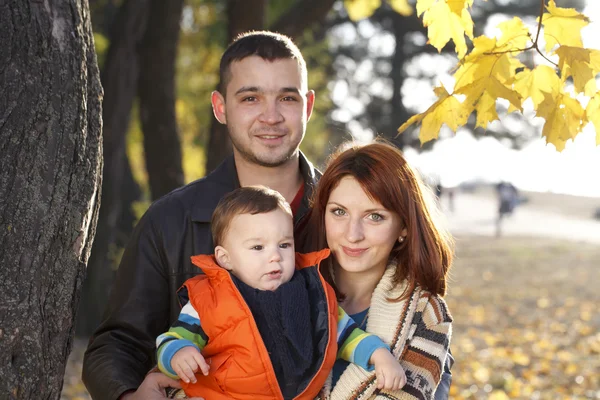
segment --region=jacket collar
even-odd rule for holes
[[[215,184],[211,187],[212,193],[208,194],[204,193],[199,193],[199,198],[197,202],[200,206],[194,208],[191,216],[193,221],[198,222],[210,222],[214,210],[220,199],[226,194],[240,187],[240,185],[233,155],[229,155],[213,172],[206,176],[205,181]],[[304,197],[298,210],[295,216],[295,222],[298,222],[308,211],[310,207],[309,200],[321,174],[306,157],[302,152],[299,151],[300,171],[304,179],[305,185]]]
[[[208,278],[210,280],[222,281],[224,279],[229,278],[229,272],[224,268],[218,265],[214,256],[212,255],[199,254],[191,257],[192,263],[201,269]],[[298,270],[309,267],[320,265],[321,261],[330,256],[330,249],[324,249],[319,251],[305,254],[301,253],[295,253],[295,260],[296,270]]]

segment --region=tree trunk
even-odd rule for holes
[[[0,399],[59,399],[67,358],[71,349],[77,305],[98,217],[102,163],[101,122],[101,101],[102,97],[87,1],[75,0],[68,2],[13,1],[0,6],[0,150],[0,344]]]
[[[298,41],[306,29],[315,24],[324,20],[327,15],[332,8],[336,0],[299,0],[269,28],[275,31],[286,35]]]
[[[139,83],[140,114],[143,132],[146,167],[152,199],[156,200],[176,188],[184,184],[184,175],[182,165],[182,154],[175,109],[175,64],[180,27],[180,22],[183,5],[183,0],[152,0],[148,25],[141,47],[140,56],[141,69]]]
[[[137,52],[147,25],[149,0],[126,0],[120,8],[113,26],[110,45],[101,76],[105,94],[103,103],[104,139],[104,158],[103,195],[96,236],[88,268],[79,314],[77,334],[81,336],[89,336],[99,324],[108,299],[116,267],[110,255],[116,253],[116,248],[124,246],[133,228],[134,215],[131,206],[133,201],[139,199],[140,191],[132,176],[131,170],[126,153],[126,138],[132,106],[136,95],[139,70]]]
[[[227,45],[233,41],[239,34],[249,30],[260,30],[265,28],[266,20],[266,0],[228,0],[228,41]],[[208,149],[206,150],[207,157],[205,173],[207,174],[214,170],[231,152],[232,148],[228,133],[227,127],[221,124],[213,117],[211,125]]]

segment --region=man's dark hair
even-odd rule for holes
[[[227,85],[231,79],[231,71],[230,67],[233,62],[240,61],[249,56],[259,56],[265,60],[272,61],[283,59],[293,59],[297,61],[304,81],[306,83],[307,70],[305,61],[300,51],[290,38],[284,35],[278,33],[266,31],[251,31],[238,35],[225,51],[220,62],[220,74],[219,91],[225,98]]]

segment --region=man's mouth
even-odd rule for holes
[[[258,135],[259,138],[264,139],[270,140],[273,139],[277,139],[283,136],[284,135]]]

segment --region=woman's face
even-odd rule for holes
[[[387,210],[379,203],[371,199],[363,189],[355,178],[346,175],[331,193],[326,207],[325,218],[325,225],[327,242],[338,263],[343,270],[350,272],[364,272],[374,270],[380,270],[382,274],[386,267],[390,252],[401,233],[405,235],[400,217],[394,212]]]

